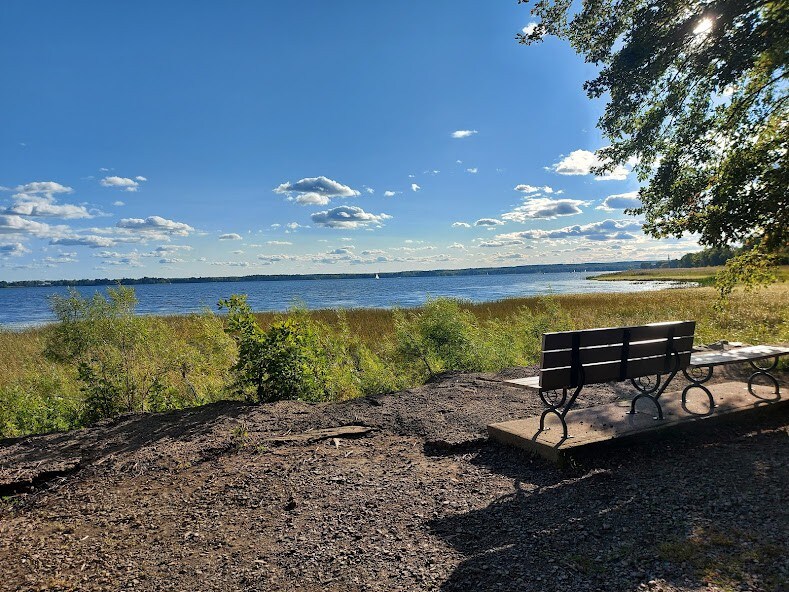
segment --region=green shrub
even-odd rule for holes
[[[287,316],[276,318],[265,331],[260,328],[244,295],[232,295],[229,299],[219,301],[220,308],[228,310],[227,330],[237,342],[239,354],[234,369],[238,391],[261,402],[289,399],[309,401],[319,401],[337,398],[342,382],[335,379],[342,371],[337,367],[343,364],[342,349],[328,337],[328,328],[310,319],[306,311],[296,309],[291,311]]]

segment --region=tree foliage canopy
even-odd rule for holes
[[[578,11],[571,0],[536,0],[530,8],[539,21],[530,34],[519,34],[520,43],[531,44],[549,35],[565,39],[586,61],[600,67],[597,77],[584,83],[589,98],[609,98],[598,125],[612,144],[600,150],[601,172],[626,163],[631,163],[644,185],[639,193],[643,206],[628,213],[644,215],[646,233],[659,238],[697,232],[703,245],[720,246],[740,242],[760,245],[769,252],[784,249],[789,239],[789,145],[789,0],[585,0]]]

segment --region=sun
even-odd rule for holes
[[[693,34],[697,36],[704,36],[710,33],[713,27],[713,22],[711,18],[705,17],[699,21],[693,30]]]

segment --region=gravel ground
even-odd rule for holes
[[[451,374],[411,391],[330,405],[309,405],[289,401],[260,407],[227,402],[169,414],[128,416],[79,431],[0,442],[0,542],[0,590],[319,590],[323,591],[508,590],[786,590],[789,573],[787,504],[789,414],[783,410],[754,424],[709,429],[623,448],[614,447],[562,469],[486,440],[486,424],[536,414],[542,406],[533,394],[501,385],[502,378],[531,375],[536,368],[516,368],[497,374]],[[610,403],[627,390],[620,386],[602,385],[585,389],[582,404]],[[368,432],[337,437],[313,430],[349,425],[368,426]]]

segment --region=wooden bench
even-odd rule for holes
[[[704,384],[712,378],[714,367],[745,362],[749,363],[754,371],[747,380],[747,388],[751,395],[759,397],[753,390],[753,385],[756,378],[765,377],[773,384],[775,399],[780,398],[780,390],[778,380],[770,372],[776,368],[780,357],[789,354],[789,348],[780,346],[761,345],[757,346],[739,347],[724,351],[713,351],[693,353],[687,367],[682,370],[685,377],[690,383],[682,391],[682,404],[685,405],[687,393],[694,388],[700,389],[707,394],[711,410],[716,406],[711,392]],[[757,362],[772,359],[772,363],[768,366],[760,366]]]
[[[545,431],[545,418],[551,414],[556,415],[561,423],[565,440],[568,436],[565,418],[585,385],[630,380],[639,392],[632,401],[630,413],[634,413],[637,399],[647,398],[653,401],[657,409],[657,419],[664,418],[659,398],[678,371],[687,369],[691,359],[696,321],[678,321],[637,326],[548,333],[543,335],[541,362],[539,376],[503,381],[509,385],[538,391],[540,397],[547,407],[540,417],[540,431]],[[661,375],[668,374],[668,380],[661,381]],[[568,399],[568,389],[575,390]],[[548,394],[560,390],[562,395]]]

